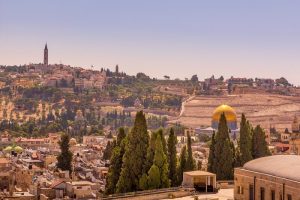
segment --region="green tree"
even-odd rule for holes
[[[70,138],[68,134],[63,134],[61,138],[60,145],[61,152],[57,158],[57,168],[58,168],[64,171],[67,170],[70,172],[72,171],[72,159],[73,155],[71,151],[69,149],[69,142]]]
[[[104,148],[103,157],[104,160],[108,160],[110,159],[114,148],[116,144],[116,141],[111,142],[109,141],[108,141],[105,150]]]
[[[140,179],[139,182],[139,188],[142,190],[148,190],[149,188],[148,182],[148,178],[147,173],[144,173]]]
[[[167,144],[168,148],[168,154],[169,172],[169,178],[171,182],[171,186],[173,187],[177,185],[177,176],[176,172],[177,160],[177,154],[176,149],[177,139],[174,132],[173,128],[170,129],[170,133],[169,135]]]
[[[157,166],[159,170],[160,174],[160,188],[166,188],[170,186],[170,181],[168,177],[169,173],[168,162],[167,157],[163,150],[162,140],[160,135],[158,135],[156,141],[155,154],[154,156],[153,165]]]
[[[238,144],[239,150],[238,149],[239,154],[236,156],[240,157],[238,159],[240,163],[241,167],[242,166],[247,162],[251,160],[252,160],[252,154],[251,147],[252,149],[251,132],[251,126],[249,122],[250,121],[247,121],[245,116],[243,113],[242,116],[240,126],[240,133],[239,146]]]
[[[186,168],[185,166],[186,171],[191,171],[195,169],[195,160],[193,158],[191,143],[192,143],[190,134],[188,134],[187,137],[187,155]]]
[[[216,172],[215,165],[214,160],[215,162],[215,155],[214,157],[215,147],[215,143],[216,143],[215,139],[216,135],[215,137],[215,133],[214,131],[211,138],[211,142],[209,152],[208,163],[207,170],[210,172],[214,173]]]
[[[150,169],[148,173],[149,174],[148,177],[148,189],[156,189],[160,188],[161,183],[160,176],[160,171],[158,167],[154,164],[153,164]]]
[[[146,160],[147,150],[149,143],[149,138],[146,121],[144,113],[141,111],[137,112],[133,128],[127,137],[128,139],[126,145],[120,177],[117,184],[117,193],[129,192],[139,190],[139,180],[145,172],[143,171]]]
[[[152,132],[151,135],[149,145],[147,150],[146,163],[144,167],[144,172],[148,172],[153,164],[153,162],[155,151],[156,140],[157,136],[157,132]]]
[[[110,161],[110,166],[108,172],[106,188],[105,194],[112,194],[116,192],[116,187],[121,171],[122,163],[122,159],[125,152],[126,141],[126,137],[125,133],[124,128],[120,128],[119,131],[117,138],[117,143],[116,147],[114,147]]]
[[[229,136],[229,130],[227,125],[227,121],[224,113],[222,113],[220,119],[218,129],[215,140],[214,155],[215,159],[213,163],[213,169],[215,169],[217,178],[219,180],[229,180],[233,179],[233,173],[234,157],[234,153],[232,147],[233,146]]]
[[[125,130],[122,126],[120,129],[119,127],[117,138],[117,145],[120,146],[121,144],[121,143],[126,136]]]
[[[183,178],[183,173],[186,169],[187,155],[186,146],[183,146],[181,150],[178,169],[177,172],[178,179],[177,177],[178,183],[179,186],[182,182]]]
[[[264,130],[259,126],[261,125],[257,125],[254,130],[253,132],[252,141],[252,155],[254,159],[261,157],[267,156],[270,155],[270,151],[269,151],[267,143],[265,139],[266,138]]]
[[[157,133],[158,134],[160,135],[162,143],[162,147],[165,154],[167,154],[167,146],[165,138],[163,133],[163,129],[160,128]]]

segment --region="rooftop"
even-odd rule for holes
[[[187,171],[189,172],[184,172],[184,174],[191,176],[215,176],[215,174],[205,171]]]
[[[300,182],[300,156],[294,155],[275,155],[273,156],[269,156],[260,158],[247,162],[243,167],[243,169],[266,174],[283,178],[289,179],[295,181]]]
[[[94,185],[96,184],[89,181],[74,181],[70,182],[66,182],[74,186],[79,186],[90,185]]]
[[[6,158],[0,158],[0,164],[9,164],[11,162]]]

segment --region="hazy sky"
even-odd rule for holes
[[[115,64],[119,64],[120,69],[130,74],[135,74],[142,71],[152,76],[161,77],[168,74],[172,78],[188,78],[197,73],[200,79],[213,75],[218,76],[223,75],[228,76],[277,78],[284,76],[296,85],[300,85],[300,1],[290,0],[221,0],[217,1],[191,0],[109,0],[105,1],[97,0],[0,0],[0,64],[24,64],[42,62],[44,45],[48,41],[49,57],[49,63],[61,63],[85,67],[93,65],[98,68],[107,67],[114,69]]]

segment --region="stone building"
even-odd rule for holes
[[[274,155],[276,156],[271,156],[259,158],[248,162],[241,168],[236,168],[234,172],[234,199],[239,200],[248,200],[261,199],[266,200],[285,199],[287,200],[300,199],[300,157],[295,155]]]

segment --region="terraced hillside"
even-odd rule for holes
[[[210,126],[212,114],[215,108],[221,104],[226,104],[232,106],[236,111],[239,119],[241,114],[245,113],[247,118],[255,125],[260,123],[265,129],[269,129],[270,125],[275,125],[276,128],[280,130],[287,128],[291,129],[291,124],[293,120],[295,115],[300,117],[300,97],[282,96],[278,95],[264,94],[244,94],[246,95],[224,96],[198,96],[188,101],[184,105],[183,112],[179,119],[182,124],[193,127],[206,126]]]

